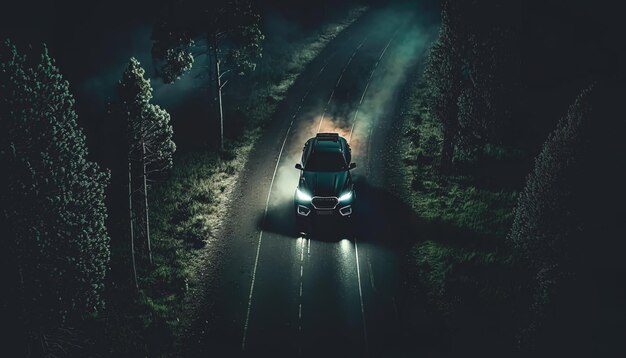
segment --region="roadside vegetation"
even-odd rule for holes
[[[107,214],[105,203],[105,193],[111,173],[89,160],[85,134],[78,125],[74,98],[65,79],[45,46],[27,49],[17,48],[10,40],[0,43],[0,164],[3,169],[0,190],[0,256],[3,292],[0,302],[6,344],[3,348],[8,356],[53,356],[76,351],[83,339],[81,332],[75,332],[72,327],[88,325],[105,310],[105,278],[110,262],[110,238],[105,225]]]
[[[407,86],[400,114],[405,126],[405,133],[402,157],[405,199],[420,220],[417,229],[419,240],[411,244],[408,254],[410,274],[415,280],[412,284],[427,289],[426,295],[432,306],[441,313],[446,322],[446,334],[451,335],[456,344],[446,347],[453,355],[482,343],[492,348],[495,341],[501,346],[515,347],[514,339],[518,328],[515,324],[520,319],[513,316],[524,299],[523,290],[526,279],[512,251],[506,244],[506,237],[513,221],[513,210],[516,206],[521,180],[512,173],[507,174],[514,178],[513,182],[494,181],[493,185],[483,185],[486,178],[509,166],[517,166],[521,159],[518,151],[488,145],[481,149],[480,158],[456,156],[453,174],[441,174],[440,165],[443,136],[441,125],[428,109],[426,83],[417,78]]]
[[[201,285],[211,285],[220,263],[205,257],[219,258],[225,245],[219,235],[222,223],[226,218],[228,203],[239,175],[243,169],[249,154],[260,135],[263,127],[271,118],[277,107],[299,75],[326,45],[360,16],[367,8],[357,8],[348,12],[341,20],[324,24],[317,30],[280,47],[266,49],[254,72],[239,79],[224,90],[224,116],[229,123],[223,150],[202,148],[186,148],[175,153],[172,167],[168,174],[152,186],[149,199],[153,264],[147,266],[145,257],[137,259],[145,264],[138,268],[138,291],[132,304],[119,300],[108,324],[109,346],[114,354],[152,352],[166,355],[172,348],[176,337],[192,318],[187,314],[200,298],[195,294],[202,290]],[[116,257],[130,269],[129,250],[121,250]],[[129,285],[123,284],[115,289],[127,290]],[[118,326],[124,326],[126,330],[114,331]],[[205,117],[197,121],[207,121]]]
[[[557,51],[538,40],[528,52],[515,55],[517,50],[508,46],[519,42],[522,31],[530,31],[514,20],[522,8],[519,2],[502,3],[486,0],[466,2],[442,1],[442,22],[438,39],[431,48],[423,70],[407,85],[400,113],[405,129],[403,160],[405,198],[419,218],[416,241],[412,243],[408,260],[414,293],[424,289],[428,300],[444,318],[443,350],[452,356],[479,353],[483,356],[584,354],[624,352],[613,332],[624,328],[624,308],[618,308],[621,295],[614,282],[626,269],[611,253],[623,251],[623,244],[610,233],[623,232],[623,223],[609,218],[623,211],[611,200],[606,188],[623,199],[623,189],[613,181],[623,177],[624,159],[616,154],[614,133],[623,133],[624,119],[613,118],[624,87],[595,69],[587,69],[587,81],[555,85],[563,74],[558,70],[543,72],[532,67],[532,53],[549,53],[555,57],[572,50],[565,40]],[[550,28],[546,19],[539,18],[534,25]],[[567,36],[554,30],[555,36]],[[582,64],[590,59],[577,59]]]
[[[220,230],[233,189],[250,153],[265,126],[296,79],[327,44],[363,14],[365,7],[346,9],[289,36],[264,37],[257,8],[248,1],[221,1],[230,17],[199,18],[195,6],[216,6],[189,0],[178,16],[163,18],[153,29],[153,58],[165,83],[176,81],[193,66],[194,43],[205,42],[214,70],[205,71],[211,88],[202,102],[214,102],[209,110],[194,108],[186,113],[192,122],[183,122],[153,101],[150,75],[135,58],[130,58],[124,72],[119,74],[116,94],[102,110],[101,136],[107,140],[96,148],[108,171],[89,160],[86,138],[79,126],[70,87],[45,46],[23,52],[7,40],[0,47],[0,147],[0,161],[8,172],[2,178],[0,225],[2,232],[2,277],[6,290],[0,302],[6,328],[12,328],[6,353],[18,356],[169,356],[174,354],[176,337],[192,318],[188,313],[201,284],[213,284],[224,242]],[[175,142],[186,134],[177,134],[177,122],[206,130],[207,136],[201,143]],[[218,124],[223,115],[225,126],[223,138]],[[228,87],[216,88],[228,80]]]

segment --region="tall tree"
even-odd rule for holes
[[[140,173],[140,184],[143,201],[141,206],[145,238],[147,243],[149,260],[152,265],[152,257],[149,218],[148,182],[152,176],[171,168],[176,147],[172,139],[173,129],[170,123],[170,116],[164,109],[150,103],[152,96],[152,88],[149,80],[144,78],[145,71],[140,65],[138,60],[132,58],[118,86],[122,112],[128,125],[129,197],[129,203],[131,238],[131,246],[134,266],[134,242],[132,197],[134,192],[133,187],[133,172]]]
[[[456,147],[472,151],[484,143],[500,143],[505,139],[510,139],[517,111],[515,103],[519,102],[520,67],[516,37],[519,32],[519,1],[503,2],[492,0],[481,0],[459,1],[443,0],[441,5],[442,21],[438,40],[433,44],[429,54],[425,71],[426,84],[430,91],[430,108],[442,123],[444,138],[442,147],[441,164],[442,171],[447,172],[452,166],[452,162]]]
[[[589,345],[597,343],[590,336],[602,336],[601,329],[610,332],[624,329],[624,323],[617,329],[612,317],[604,317],[591,309],[600,305],[608,308],[615,305],[623,308],[623,295],[599,284],[604,281],[612,285],[626,273],[622,254],[626,246],[618,237],[626,228],[623,218],[626,212],[622,203],[626,197],[626,189],[623,184],[626,180],[626,160],[623,155],[622,137],[626,127],[620,104],[626,94],[623,85],[617,87],[596,85],[581,92],[545,143],[519,199],[509,240],[534,277],[534,295],[529,324],[523,336],[524,344],[532,349],[537,338],[544,340],[541,346],[556,346],[556,351],[563,352],[564,343],[578,337],[577,341]],[[574,354],[581,353],[582,346],[577,345]]]
[[[437,41],[433,45],[430,49],[425,70],[425,78],[429,92],[429,106],[442,124],[443,138],[440,161],[440,168],[443,173],[447,173],[451,170],[454,153],[454,149],[459,130],[458,113],[458,98],[461,92],[462,80],[461,75],[462,65],[460,41],[448,15],[449,11],[445,6],[442,11],[442,23]]]
[[[535,168],[528,178],[525,189],[520,196],[511,233],[509,238],[515,247],[532,266],[537,271],[546,269],[566,260],[567,250],[563,250],[577,225],[572,225],[578,218],[572,218],[573,211],[560,211],[567,207],[571,207],[572,183],[571,173],[579,163],[576,159],[584,149],[585,143],[582,131],[590,111],[589,97],[590,88],[582,92],[545,143],[541,152],[535,162]]]
[[[3,254],[12,257],[10,269],[20,297],[15,302],[29,338],[41,341],[47,332],[72,320],[100,312],[104,306],[102,295],[109,258],[109,237],[105,228],[106,212],[104,201],[109,174],[87,159],[85,136],[77,124],[77,116],[68,82],[64,80],[45,46],[40,55],[22,55],[11,42],[5,41],[0,48],[0,165],[3,169],[0,191],[0,209],[3,245],[8,249]]]
[[[222,90],[229,80],[224,81],[222,77],[231,72],[242,74],[255,68],[255,62],[261,55],[261,44],[264,38],[260,28],[260,16],[255,10],[250,0],[220,0],[216,2],[181,1],[176,2],[154,28],[152,54],[157,63],[161,64],[160,73],[165,83],[173,82],[193,67],[194,57],[203,55],[207,56],[208,70],[208,78],[213,81],[217,100],[217,106],[220,123],[220,132],[219,143],[220,149],[224,150],[224,119],[222,97]]]
[[[462,41],[463,75],[463,88],[459,97],[459,122],[461,129],[461,139],[465,147],[487,142],[500,143],[504,140],[510,140],[517,111],[517,104],[520,100],[520,79],[521,66],[519,53],[520,11],[520,1],[475,0],[463,2],[458,2],[453,10],[456,30]]]

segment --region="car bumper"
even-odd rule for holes
[[[342,201],[338,201],[334,207],[330,208],[320,207],[316,207],[313,202],[298,200],[297,196],[294,197],[296,216],[301,218],[322,217],[349,217],[353,215],[353,211],[354,193],[350,200]]]
[[[322,217],[333,216],[348,217],[353,214],[353,208],[351,204],[343,206],[339,206],[334,209],[317,209],[309,205],[296,204],[296,214],[300,217]]]

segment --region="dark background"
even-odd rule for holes
[[[154,1],[125,1],[115,0],[103,2],[67,2],[22,1],[3,5],[0,14],[0,39],[11,38],[20,47],[46,43],[75,96],[80,125],[85,129],[91,157],[106,166],[111,160],[107,142],[116,139],[104,136],[105,103],[115,97],[115,87],[129,58],[136,55],[147,67],[149,77],[153,77],[150,55],[150,38],[151,26],[170,2],[162,0]],[[595,80],[622,81],[626,74],[626,28],[623,12],[619,5],[606,1],[548,1],[523,1],[520,14],[521,32],[518,41],[521,57],[519,75],[523,88],[520,100],[527,123],[525,138],[535,155],[579,91]],[[341,17],[356,0],[351,2],[326,0],[303,2],[280,0],[258,1],[264,21],[264,31],[269,45],[288,41],[293,37],[309,32],[322,22]],[[197,129],[177,120],[176,112],[188,102],[196,100],[181,90],[164,91],[164,84],[154,77],[155,101],[173,114],[177,145],[185,142]],[[373,6],[384,1],[369,1]],[[623,113],[616,112],[612,115],[623,117]],[[184,81],[172,86],[184,86]]]
[[[151,1],[125,1],[85,2],[71,1],[51,2],[30,0],[5,4],[0,14],[0,38],[10,38],[19,45],[38,45],[45,42],[65,77],[70,83],[76,97],[80,124],[86,129],[91,152],[98,155],[100,145],[94,146],[94,134],[98,132],[105,102],[114,96],[115,84],[130,56],[136,56],[150,68],[150,27],[170,2],[165,0]],[[602,77],[623,77],[626,72],[626,43],[621,39],[625,31],[622,8],[613,1],[534,1],[523,1],[520,16],[522,30],[519,41],[521,60],[520,77],[527,90],[523,103],[540,104],[524,107],[528,117],[537,119],[529,122],[529,131],[534,133],[539,143],[544,139],[539,133],[548,133],[554,126],[569,101],[591,79]],[[307,2],[280,0],[257,1],[264,20],[264,28],[268,41],[287,41],[298,34],[308,31],[318,23],[341,16],[353,3],[367,3],[375,5],[386,1],[340,1],[322,0]],[[155,101],[172,111],[179,103],[171,98],[162,100],[155,94]],[[437,0],[422,1],[436,6]]]

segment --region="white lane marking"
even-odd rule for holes
[[[392,41],[395,37],[398,31],[397,29],[389,40],[384,48],[381,53],[377,61],[370,72],[369,77],[357,107],[349,135],[348,142],[350,142],[355,126],[360,107],[362,104],[367,91],[374,73],[379,65],[380,61],[386,52]],[[320,125],[321,128],[321,122]],[[323,116],[322,119],[323,121]],[[318,131],[319,133],[319,128]]]
[[[398,31],[399,30],[396,30],[388,42],[386,46],[383,50],[379,57],[378,61],[380,61],[384,55],[387,49],[392,41],[395,37]]]
[[[366,173],[369,174],[371,173],[371,161],[372,163],[371,156],[371,142],[372,144],[371,138],[373,130],[373,126],[369,128],[368,138],[367,151],[368,155],[367,162],[367,168]]]
[[[332,101],[335,91],[335,89],[333,89],[331,93],[328,102],[327,100],[327,105],[330,104],[331,100]]]
[[[364,99],[366,93],[368,89],[372,76],[374,72],[372,72],[367,82],[361,97],[359,103],[359,105],[361,105]]]
[[[245,323],[244,324],[244,330],[242,340],[242,350],[245,350],[246,342],[251,310],[254,287],[258,265],[258,261],[260,253],[260,249],[262,241],[263,229],[261,228],[259,236],[252,278]],[[286,134],[277,158],[275,167],[270,184],[262,222],[264,224],[266,220],[270,198],[277,171],[284,148],[295,119],[295,115],[294,115],[286,133]],[[351,61],[355,54],[364,44],[366,37],[356,48],[346,65],[344,65],[344,70]],[[317,80],[326,67],[329,61],[328,59],[322,68],[319,72],[316,78]],[[305,94],[301,102],[307,97],[310,91],[310,88]],[[334,88],[327,104],[328,105],[332,99],[334,92]],[[310,256],[310,242],[309,240],[308,248],[308,252]],[[302,274],[302,267],[301,269],[301,276]]]
[[[357,278],[359,290],[359,295],[361,308],[361,312],[363,325],[364,341],[366,352],[368,352],[368,345],[366,321],[365,316],[361,281],[357,238],[355,236],[355,251],[357,271]],[[379,64],[379,63],[397,32],[396,30],[381,53],[377,62],[371,72],[357,107],[349,136],[348,142],[350,142],[358,116],[359,110],[361,106],[373,75]],[[368,138],[368,173],[370,169],[370,155],[372,127],[370,127]],[[375,290],[374,282],[372,272],[371,263],[368,256],[368,260],[370,280],[372,287]]]
[[[372,267],[371,261],[369,256],[367,255],[366,254],[369,270],[369,274],[371,286],[373,291],[375,292],[376,290],[375,284]]]
[[[300,299],[299,308],[300,313],[299,314],[299,318],[301,318],[301,312],[302,302],[301,297],[302,299],[303,285],[303,276],[304,256],[305,240],[303,237],[302,241],[301,250],[301,257],[300,266],[301,270],[299,290],[299,295]]]
[[[336,83],[335,88],[336,89],[338,87],[341,80],[345,72],[345,68],[344,71],[342,71]]]
[[[366,352],[368,352],[368,345],[367,332],[365,316],[363,298],[362,290],[361,285],[360,270],[359,259],[357,239],[356,236],[354,241],[355,247],[356,265],[357,271],[357,276],[359,291],[359,296],[360,302],[361,312],[363,327],[364,341]]]
[[[358,284],[361,313],[363,326],[364,342],[366,353],[368,355],[368,350],[367,327],[366,323],[363,299],[359,260],[358,249],[358,241],[355,236],[355,252]],[[378,60],[373,67],[356,110],[348,140],[350,142],[358,116],[359,109],[362,103],[374,73],[378,66],[381,59],[395,36],[396,32],[391,37],[380,55]],[[372,127],[370,127],[368,138],[368,173],[370,169],[371,154],[370,156],[371,141]],[[374,287],[371,265],[368,257],[369,270],[368,271],[373,289]],[[320,126],[321,128],[321,121]]]
[[[357,109],[356,109],[353,121],[353,124],[352,124],[348,139],[348,143],[350,143],[351,139],[354,129],[356,123],[356,119],[358,115],[359,111],[359,110],[358,106]]]
[[[300,265],[301,269],[301,273],[299,286],[298,313],[298,330],[300,335],[302,331],[302,319],[303,285],[303,277],[302,272],[303,274],[304,258],[305,246],[309,240],[304,238],[300,238],[301,244]],[[302,336],[300,336],[299,353],[301,356],[302,352]]]
[[[338,79],[324,108],[318,127],[317,133],[319,133],[321,129],[325,116],[328,106],[331,102],[333,98],[335,91],[338,87],[340,83],[344,73],[350,64],[356,54],[364,44],[367,39],[367,35],[355,49],[350,57],[344,66]]]
[[[252,304],[252,300],[257,271],[263,234],[263,229],[261,228],[258,241],[252,277],[245,321],[243,329],[242,345],[241,347],[242,351],[245,350],[249,323]],[[294,114],[287,130],[277,158],[275,167],[270,184],[262,222],[262,228],[264,225],[266,220],[269,204],[269,202],[273,186],[284,148],[295,119],[301,108],[300,105]],[[301,103],[305,100],[310,92],[310,88],[325,69],[330,59],[327,59],[325,63],[315,78],[309,85],[309,88],[303,97]]]
[[[242,350],[245,350],[246,341],[252,303],[252,300],[256,275],[257,270],[261,244],[262,243],[263,229],[261,228],[257,245],[257,248],[252,277],[247,309],[246,318],[244,325],[244,329],[242,341]],[[293,119],[289,126],[280,150],[274,171],[272,177],[264,211],[264,214],[262,224],[262,228],[264,226],[266,219],[268,210],[269,202],[273,185],[284,147],[293,124]]]

